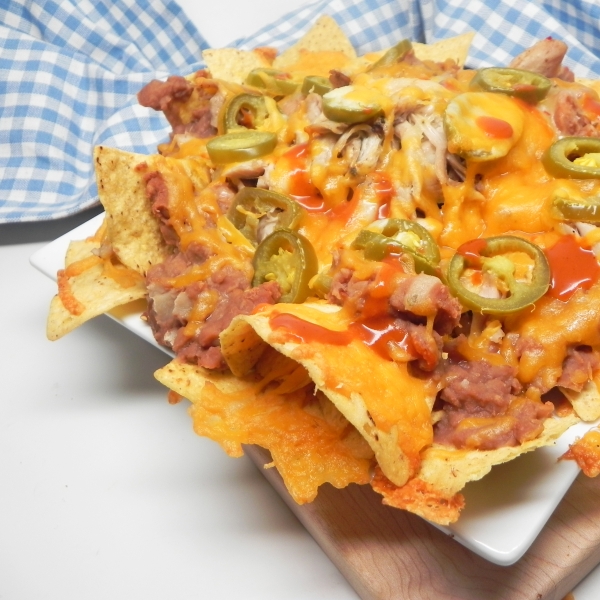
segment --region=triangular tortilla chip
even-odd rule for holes
[[[57,340],[85,322],[116,307],[144,297],[146,292],[143,278],[139,274],[124,267],[107,263],[108,259],[101,259],[95,254],[100,248],[100,240],[71,241],[67,254],[65,264],[66,268],[58,273],[59,294],[52,299],[47,322],[47,337],[51,340]]]
[[[271,64],[263,52],[255,51],[251,51],[241,50],[234,48],[224,48],[220,49],[212,49],[204,50],[202,55],[212,78],[238,84],[243,84],[249,72],[258,68],[269,68]]]
[[[346,55],[349,59],[356,59],[356,53],[354,48],[345,34],[333,18],[327,15],[322,15],[303,37],[295,44],[274,59],[273,67],[286,70],[290,66],[298,63],[303,52],[341,52]]]
[[[570,402],[575,412],[583,421],[590,422],[600,418],[600,392],[595,379],[589,380],[580,392],[561,387],[560,390]]]
[[[443,62],[448,59],[453,59],[461,68],[465,64],[475,32],[469,32],[464,34],[450,38],[445,39],[431,44],[416,43],[412,43],[415,56],[421,60],[430,60],[436,62]]]
[[[164,164],[164,157],[140,155],[102,146],[96,146],[94,153],[99,198],[106,211],[108,234],[113,250],[123,264],[145,276],[149,266],[162,262],[168,255],[169,251],[161,233],[158,219],[152,214],[150,202],[147,197],[144,176],[149,172],[157,169]]]
[[[279,315],[293,315],[332,331],[343,331],[342,313],[336,306],[316,304],[264,306],[257,314],[237,317],[221,335],[221,348],[226,361],[236,375],[247,376],[268,346],[304,366],[315,384],[366,439],[375,454],[379,468],[371,483],[375,490],[384,496],[384,503],[412,512],[439,524],[448,524],[457,520],[465,501],[460,492],[468,482],[480,479],[495,465],[507,462],[522,454],[543,446],[553,444],[560,435],[579,420],[575,414],[545,420],[542,435],[518,446],[504,447],[493,450],[463,450],[424,442],[415,446],[415,439],[421,432],[419,427],[433,429],[432,412],[433,398],[427,398],[428,389],[422,382],[402,371],[402,366],[380,358],[361,343],[341,345],[320,343],[317,339],[294,339],[296,334],[272,327],[270,318]],[[424,405],[420,422],[415,408],[420,398]],[[412,470],[415,447],[417,451],[416,471]]]

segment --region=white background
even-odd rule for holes
[[[3,343],[0,364],[0,600],[241,599],[283,599],[350,600],[358,597],[249,460],[227,458],[217,445],[193,434],[185,403],[169,406],[164,389],[152,378],[152,372],[165,363],[166,356],[102,316],[55,343],[45,340],[45,318],[55,285],[30,267],[27,258],[46,243],[89,217],[91,213],[56,223],[0,226],[0,339]],[[205,37],[216,48],[259,28],[306,1],[242,0],[178,0]],[[600,599],[600,571],[574,590],[576,600]]]

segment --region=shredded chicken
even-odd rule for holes
[[[374,169],[379,159],[382,147],[382,140],[371,125],[363,124],[358,124],[347,130],[338,140],[333,149],[333,155],[344,156],[348,162],[348,167],[361,174],[368,173]]]

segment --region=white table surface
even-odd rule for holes
[[[248,459],[229,459],[216,444],[193,434],[185,403],[168,405],[165,390],[152,378],[152,372],[164,364],[166,356],[103,316],[53,344],[45,339],[45,318],[55,285],[29,265],[29,258],[38,248],[96,214],[96,210],[72,218],[50,223],[0,225],[0,333],[3,343],[0,368],[0,600],[65,600],[304,599],[351,600],[358,596]],[[202,1],[178,0],[213,47],[221,46],[302,4],[307,0]],[[599,567],[574,590],[575,600],[600,599],[600,571]]]

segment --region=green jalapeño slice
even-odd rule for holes
[[[237,130],[251,129],[255,129],[261,125],[268,116],[268,111],[264,97],[252,94],[242,93],[231,98],[227,103],[222,112],[222,130],[226,133]]]
[[[239,230],[256,246],[263,239],[274,230],[283,228],[292,230],[296,229],[305,211],[298,203],[284,195],[270,190],[251,187],[245,187],[236,194],[227,215],[234,226]]]
[[[550,267],[543,251],[537,246],[519,237],[506,235],[473,241],[462,246],[451,259],[447,274],[447,282],[451,291],[461,302],[466,307],[482,314],[505,315],[517,312],[531,305],[545,294],[549,287],[551,279]],[[483,271],[488,271],[508,289],[508,295],[500,298],[485,297],[467,288],[461,279],[467,269],[473,266],[478,267]],[[506,255],[512,253],[524,253],[532,260],[533,266],[527,281],[519,281],[514,277],[516,265]],[[465,252],[465,246],[475,246],[476,252]]]
[[[275,133],[253,130],[246,131],[236,131],[212,138],[206,145],[207,151],[212,161],[216,164],[223,164],[246,161],[268,154],[275,149],[277,142],[277,137]]]
[[[255,272],[252,284],[255,287],[267,281],[277,281],[280,287],[282,295],[279,301],[287,303],[303,303],[310,294],[309,282],[318,272],[318,260],[314,249],[309,241],[299,233],[284,229],[278,229],[264,239],[257,248],[253,260],[253,264]]]
[[[524,70],[509,68],[485,68],[478,71],[471,81],[470,85],[471,89],[497,93],[500,93],[519,98],[529,103],[534,104],[540,101],[546,96],[552,85],[551,80],[541,75]]]
[[[327,118],[332,121],[349,124],[353,124],[365,122],[375,118],[383,114],[383,108],[376,93],[364,88],[356,88],[351,85],[333,89],[323,96],[323,112]]]
[[[367,69],[370,71],[383,67],[387,67],[400,62],[412,51],[412,43],[407,39],[403,39],[395,45],[387,50],[382,57]]]
[[[553,201],[553,206],[559,218],[564,221],[581,222],[593,224],[600,224],[600,197],[596,196],[585,198],[581,198],[577,199],[556,195]]]
[[[306,95],[310,93],[315,93],[322,96],[332,90],[333,86],[328,78],[319,76],[307,76],[304,80],[301,88],[302,94]]]
[[[366,259],[370,260],[381,261],[390,254],[408,254],[414,259],[416,273],[422,272],[436,276],[440,259],[439,248],[431,235],[424,227],[413,221],[398,219],[385,219],[372,224],[370,229],[362,230],[356,237],[351,246],[358,249],[362,249]]]
[[[549,175],[558,178],[587,179],[600,178],[600,139],[587,137],[564,137],[553,143],[546,151],[542,157],[542,163]]]
[[[246,83],[254,87],[262,88],[275,95],[286,95],[294,93],[297,89],[299,84],[291,79],[290,75],[277,69],[269,68],[259,68],[251,71],[246,78]]]

